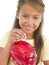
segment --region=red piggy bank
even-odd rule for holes
[[[37,56],[36,52],[35,47],[32,47],[28,42],[24,41],[17,41],[19,42],[14,42],[14,43],[11,49],[11,56],[14,62],[19,65],[36,65],[37,60]]]

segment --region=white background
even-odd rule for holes
[[[16,10],[17,6],[16,8],[17,4],[17,0],[0,0],[0,40],[2,38],[5,32],[11,29],[15,18],[16,12]],[[49,4],[48,0],[44,0],[45,6],[44,21],[43,31],[43,35],[44,35],[49,38]]]

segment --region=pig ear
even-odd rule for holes
[[[19,19],[19,13],[20,12],[16,11],[16,18]]]

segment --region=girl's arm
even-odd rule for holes
[[[0,48],[0,65],[7,65],[10,54],[11,45],[12,44],[8,43],[5,48]]]
[[[44,44],[42,54],[42,58],[44,65],[49,65],[49,39],[45,37],[44,38]]]
[[[44,65],[49,65],[49,60],[45,61],[44,60]]]
[[[11,49],[13,42],[17,41],[17,40],[21,39],[24,34],[24,32],[20,29],[15,29],[11,30],[9,37],[9,39],[7,43],[7,44],[4,49],[2,48],[0,48],[0,65],[7,65],[10,54]],[[7,35],[7,37],[8,37],[8,36]],[[6,39],[5,40],[6,42]]]

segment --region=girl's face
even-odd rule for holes
[[[37,29],[39,26],[42,19],[42,13],[41,13],[35,9],[35,8],[28,4],[23,4],[25,5],[21,6],[19,13],[17,12],[16,16],[19,20],[19,24],[22,30],[27,34],[33,34],[36,29],[37,31]]]

